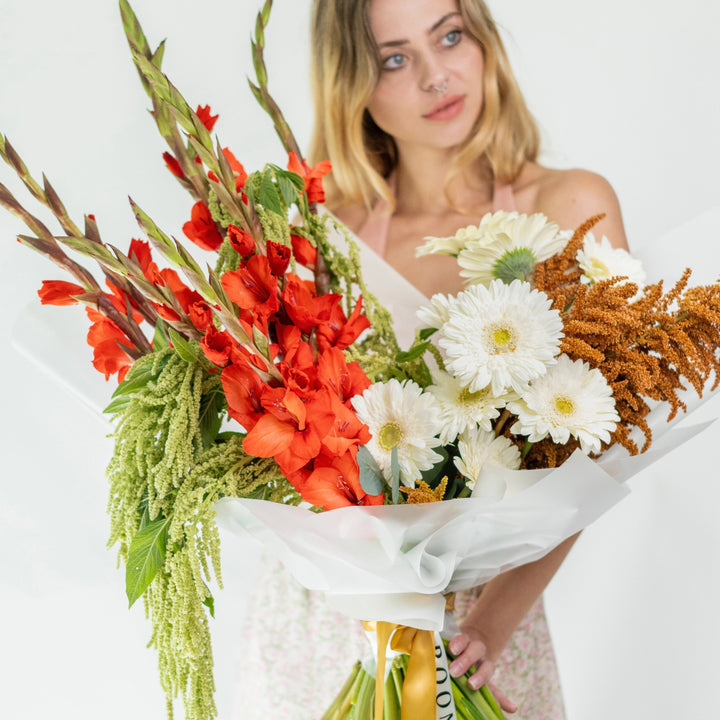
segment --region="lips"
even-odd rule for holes
[[[457,116],[462,110],[464,106],[465,95],[457,94],[442,99],[427,113],[421,116],[424,118],[433,121],[442,121],[449,120]]]

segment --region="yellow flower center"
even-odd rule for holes
[[[599,275],[605,277],[609,276],[609,270],[606,264],[596,258],[590,258],[589,264],[593,271],[593,274]]]
[[[489,350],[490,354],[497,354],[514,351],[516,347],[516,337],[514,332],[512,326],[499,325],[489,328],[488,338],[491,346]]]
[[[568,415],[573,413],[575,409],[574,403],[568,398],[563,396],[560,396],[555,399],[555,404],[556,410],[560,413],[564,415]]]
[[[390,450],[394,447],[399,444],[403,437],[403,432],[400,426],[396,423],[385,423],[380,429],[378,433],[378,442],[382,449],[386,451]]]

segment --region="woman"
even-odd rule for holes
[[[415,250],[425,236],[449,236],[465,225],[476,224],[486,212],[502,209],[530,213],[542,212],[562,228],[574,228],[594,214],[606,213],[596,229],[618,247],[627,247],[619,206],[611,186],[599,176],[583,170],[553,170],[537,164],[539,134],[515,81],[494,22],[482,0],[315,0],[312,37],[316,125],[311,157],[314,162],[329,157],[334,171],[326,180],[327,207],[426,295],[459,292],[461,284],[455,259],[441,256],[415,260]],[[540,596],[574,542],[572,537],[541,560],[496,577],[478,593],[461,595],[458,604],[461,633],[451,641],[451,674],[461,675],[474,665],[478,667],[470,682],[476,687],[495,679],[494,691],[504,709],[526,720],[563,718],[562,701]],[[322,652],[325,643],[328,660],[337,659],[341,674],[347,665],[338,660],[342,652],[357,652],[355,643],[344,643],[342,630],[329,643],[322,640],[331,623],[316,622],[315,652]],[[285,633],[286,653],[302,652]],[[308,600],[306,617],[317,605]]]

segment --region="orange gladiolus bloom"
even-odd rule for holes
[[[272,275],[268,259],[264,256],[254,255],[242,264],[238,270],[228,271],[221,276],[221,283],[229,298],[241,308],[249,310],[262,317],[267,318],[279,310],[279,303],[277,293],[277,279]]]
[[[332,167],[328,160],[323,161],[311,169],[304,159],[301,163],[295,152],[290,152],[287,169],[299,175],[304,179],[308,202],[313,203],[313,202],[322,204],[325,200],[325,195],[322,183],[322,177],[330,172]]]
[[[212,131],[219,115],[212,115],[210,106],[208,105],[203,106],[197,105],[196,112],[197,116],[209,132]]]
[[[188,238],[204,250],[217,251],[222,244],[223,238],[219,232],[211,215],[210,211],[202,201],[199,201],[193,205],[191,213],[191,220],[187,222],[183,225],[183,231]]]
[[[76,284],[64,281],[56,280],[44,280],[41,287],[37,292],[42,304],[62,306],[77,304],[78,301],[71,296],[75,295],[83,295],[85,292],[84,288]]]

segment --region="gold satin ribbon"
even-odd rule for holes
[[[382,621],[363,622],[365,630],[377,632],[378,648],[375,700],[375,720],[383,720],[386,653],[386,649],[391,636],[390,646],[392,650],[410,655],[403,685],[401,707],[401,720],[436,720],[435,705],[436,671],[434,632]]]

